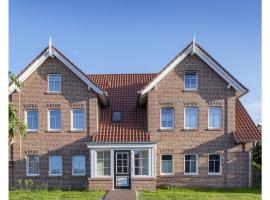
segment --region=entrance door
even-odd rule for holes
[[[130,151],[128,150],[117,150],[119,151],[114,151],[114,174],[114,188],[117,189],[130,189],[131,184],[131,180],[130,159]]]

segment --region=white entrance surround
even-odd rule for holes
[[[114,151],[117,150],[130,150],[131,154],[131,178],[136,177],[151,178],[155,178],[156,176],[156,143],[154,142],[128,143],[93,143],[89,142],[91,143],[87,143],[87,148],[89,148],[90,164],[90,178],[110,178],[114,179]],[[148,175],[135,175],[134,170],[134,151],[136,151],[137,150],[148,150]],[[110,151],[110,175],[108,176],[98,176],[96,172],[97,166],[96,167],[97,156],[97,152],[99,151]]]

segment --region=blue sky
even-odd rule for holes
[[[49,37],[51,34],[54,45],[86,73],[135,73],[158,72],[180,51],[191,41],[195,32],[197,42],[250,90],[248,94],[240,98],[256,123],[261,123],[261,1],[249,0],[228,0],[224,1],[208,0],[195,0],[191,1],[181,0],[170,0],[166,1],[160,0],[119,0],[115,1],[109,0],[45,0],[10,0],[9,9],[9,66],[11,71],[17,74],[37,56],[48,44]]]

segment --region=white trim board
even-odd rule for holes
[[[192,55],[195,54],[197,55],[205,62],[218,74],[231,86],[238,92],[239,96],[240,96],[248,92],[248,90],[241,85],[231,77],[231,75],[218,65],[207,55],[198,47],[196,43],[192,43],[188,48],[173,61],[155,78],[143,89],[139,91],[140,96],[140,100],[142,98],[152,89],[173,69],[187,56],[191,53]]]
[[[52,49],[51,49],[48,47],[44,53],[35,61],[28,67],[26,69],[18,78],[18,79],[20,82],[24,82],[32,73],[42,65],[47,58],[55,56],[57,58],[67,67],[75,74],[85,83],[86,83],[89,89],[93,89],[97,94],[101,96],[102,100],[102,101],[106,106],[107,104],[107,100],[106,96],[107,96],[106,92],[102,90],[96,86],[79,70],[68,60],[64,57],[56,50],[52,47]],[[15,83],[12,83],[9,87],[9,94],[10,94],[15,90],[17,89]]]

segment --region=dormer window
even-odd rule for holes
[[[112,117],[112,122],[122,122],[123,118],[123,113],[121,112],[113,112]]]
[[[197,90],[198,88],[198,81],[197,72],[187,72],[186,74],[185,72],[184,81],[184,89],[187,90]]]
[[[48,92],[61,92],[61,75],[59,74],[49,74],[48,77]]]

